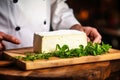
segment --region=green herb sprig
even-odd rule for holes
[[[50,59],[48,58],[52,57],[67,58],[78,57],[91,55],[96,56],[97,55],[101,55],[109,51],[109,50],[112,46],[108,44],[104,44],[103,41],[101,44],[97,43],[92,44],[94,43],[91,42],[89,42],[88,41],[87,46],[84,47],[83,45],[79,45],[79,47],[74,49],[69,49],[69,46],[67,45],[60,46],[58,43],[56,46],[56,50],[54,52],[44,53],[27,53],[25,57],[22,57],[18,56],[15,58],[21,59],[27,61],[32,61],[40,59]]]

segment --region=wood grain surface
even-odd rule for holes
[[[120,58],[119,60],[115,60],[99,62],[89,63],[73,65],[71,65],[59,67],[50,68],[44,69],[31,70],[27,71],[21,70],[14,65],[13,66],[5,67],[0,67],[0,80],[120,80],[120,74],[115,74],[115,72],[120,72]],[[115,75],[110,75],[113,73]]]
[[[9,50],[4,52],[4,57],[5,55],[6,59],[15,61],[15,62],[19,68],[24,69],[22,70],[27,70],[38,69],[45,68],[56,67],[70,65],[81,64],[86,63],[90,63],[104,61],[113,60],[120,59],[120,50],[111,49],[108,51],[110,52],[102,55],[92,56],[75,57],[73,58],[59,58],[51,57],[50,59],[46,60],[47,59],[40,60],[30,61],[26,61],[15,59],[15,56],[24,56],[24,54],[22,53],[27,52],[33,52],[33,49],[31,48],[26,48],[24,49]]]
[[[10,61],[0,60],[0,67],[3,66],[8,66],[12,64],[14,62]]]

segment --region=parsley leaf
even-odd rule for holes
[[[112,48],[112,46],[108,44],[106,44],[102,42],[101,44],[97,43],[92,44],[94,43],[91,42],[89,42],[88,41],[87,46],[84,47],[83,45],[79,45],[79,47],[78,48],[70,49],[69,50],[69,46],[65,44],[66,45],[60,46],[58,43],[56,46],[56,50],[54,52],[44,53],[27,53],[25,57],[22,57],[18,56],[15,58],[20,59],[27,61],[29,60],[32,61],[39,59],[50,59],[48,58],[52,57],[67,58],[78,57],[91,55],[96,56],[96,55],[100,55],[104,54],[109,51],[110,48]]]

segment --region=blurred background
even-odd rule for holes
[[[80,22],[82,25],[87,26],[91,26],[97,28],[100,33],[102,36],[102,40],[104,43],[108,43],[108,44],[112,45],[112,47],[116,49],[120,49],[120,3],[119,5],[120,1],[120,0],[67,0],[68,5],[73,9],[75,16]]]

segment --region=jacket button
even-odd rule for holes
[[[17,31],[21,30],[20,29],[20,27],[18,26],[14,29]]]
[[[13,0],[13,3],[17,3],[19,1],[17,0]]]
[[[44,25],[46,25],[46,23],[48,22],[44,21]]]

